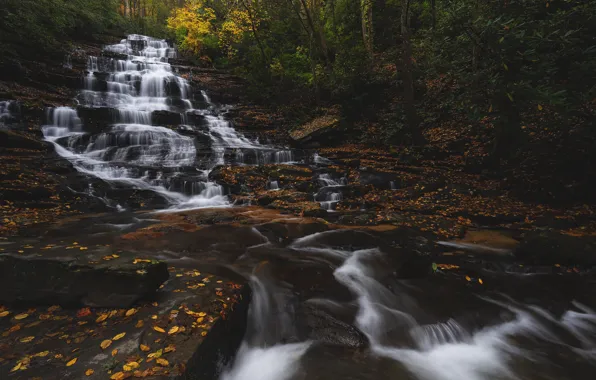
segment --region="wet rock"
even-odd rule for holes
[[[391,189],[391,182],[399,181],[397,175],[394,173],[385,172],[369,170],[362,170],[359,174],[359,180],[361,184],[368,185],[372,185],[377,188],[384,189]]]
[[[77,111],[78,115],[82,122],[84,126],[85,131],[91,133],[98,133],[103,132],[109,129],[110,125],[114,122],[115,118],[114,111],[112,108],[104,107],[97,107],[93,108],[85,107],[78,107]]]
[[[357,348],[368,346],[368,341],[365,335],[355,327],[336,318],[325,311],[313,305],[307,304],[302,304],[297,313],[296,324],[298,336],[302,340],[312,340],[321,341],[329,344]]]
[[[317,222],[289,223],[272,222],[255,227],[259,232],[265,236],[272,242],[286,245],[299,238],[316,233],[330,230],[327,224]]]
[[[340,126],[339,119],[334,115],[327,115],[315,119],[308,123],[294,129],[289,134],[292,144],[307,147],[316,147],[321,145],[321,144],[330,142],[337,133]]]
[[[527,232],[514,254],[517,258],[529,264],[542,265],[552,265],[556,264],[567,265],[584,265],[591,266],[596,265],[596,238],[589,236],[574,236],[548,231]]]
[[[152,125],[163,126],[174,125],[178,125],[182,123],[182,119],[180,114],[175,112],[167,111],[163,110],[161,111],[156,111],[152,112],[151,117]]]
[[[129,307],[137,301],[154,293],[169,276],[166,264],[158,261],[137,264],[116,261],[93,264],[72,257],[46,258],[35,256],[15,256],[6,254],[0,256],[0,286],[4,289],[0,294],[0,301],[10,303],[41,304],[57,304],[71,306],[84,305],[96,307]]]

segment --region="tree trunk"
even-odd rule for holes
[[[258,31],[255,24],[254,14],[253,13],[250,5],[246,3],[246,0],[242,0],[241,2],[248,14],[251,25],[251,29],[254,37],[259,47],[263,60],[267,67],[267,71],[269,71],[270,63],[268,58],[265,52],[264,46],[259,36]]]
[[[316,27],[312,16],[308,6],[305,0],[300,0],[304,10],[308,24],[312,31],[313,35],[318,37],[320,48],[325,60],[326,65],[330,64],[329,52],[324,34]]]
[[[415,101],[413,73],[412,50],[409,31],[409,15],[411,0],[402,0],[401,29],[402,51],[401,70],[404,89],[404,101],[407,127],[410,132],[413,144],[416,145],[422,145],[425,141],[420,129],[420,122],[415,107]]]
[[[373,29],[372,0],[361,0],[361,13],[362,33],[363,41],[365,49],[366,49],[370,59],[372,60],[373,56]]]
[[[126,17],[130,17],[130,0],[124,0],[124,16]]]
[[[431,11],[432,23],[432,27],[433,31],[435,30],[436,26],[436,0],[431,0]]]

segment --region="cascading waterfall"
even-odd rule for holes
[[[42,128],[45,138],[55,144],[58,153],[72,162],[77,170],[110,183],[116,183],[158,193],[170,203],[169,209],[178,210],[204,207],[225,206],[229,204],[221,186],[208,180],[209,171],[216,165],[226,164],[226,153],[231,151],[254,152],[253,156],[266,158],[251,163],[290,162],[294,160],[292,152],[258,144],[239,134],[223,116],[217,114],[218,108],[203,90],[203,96],[208,105],[208,110],[193,109],[191,87],[188,81],[174,73],[167,59],[176,57],[176,51],[164,41],[138,35],[130,35],[119,43],[105,47],[105,51],[126,55],[126,59],[92,56],[88,58],[84,87],[77,97],[80,107],[97,112],[108,109],[110,119],[101,130],[88,130],[74,109],[63,107],[48,110],[47,124]],[[206,153],[197,149],[197,143],[191,133],[201,134],[205,133],[188,124],[189,114],[197,114],[203,117],[211,141],[208,152],[207,166],[198,171],[198,156]],[[180,129],[190,132],[183,135],[170,128],[152,124],[152,115],[156,112],[166,112],[179,115]]]
[[[11,124],[17,120],[17,116],[20,111],[19,104],[15,101],[0,101],[0,128],[4,128]]]

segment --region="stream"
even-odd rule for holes
[[[496,273],[490,292],[448,276],[432,276],[410,279],[398,279],[393,261],[399,254],[379,244],[378,236],[355,230],[332,230],[301,233],[299,237],[276,240],[262,229],[243,227],[256,243],[248,245],[239,229],[213,236],[217,241],[208,248],[214,260],[232,256],[226,249],[234,243],[244,248],[230,260],[235,269],[249,279],[253,293],[244,340],[234,360],[221,369],[220,380],[361,379],[456,380],[502,380],[593,379],[596,361],[596,305],[590,288],[556,275]],[[218,165],[261,165],[266,164],[327,165],[326,159],[315,154],[311,157],[276,144],[264,144],[237,131],[225,116],[231,106],[215,104],[204,91],[195,99],[190,85],[168,62],[177,52],[164,41],[132,34],[118,44],[105,47],[105,51],[128,58],[89,57],[84,87],[77,96],[77,108],[60,107],[47,110],[47,122],[42,128],[45,139],[54,145],[58,154],[69,161],[78,172],[89,177],[89,193],[114,210],[113,216],[80,231],[79,243],[91,245],[105,240],[103,233],[122,234],[148,224],[154,214],[211,208],[234,207],[226,195],[226,189],[208,177]],[[164,199],[163,208],[141,215],[97,187],[98,180],[116,189],[131,188],[153,193]],[[334,178],[327,174],[318,174],[319,191],[312,198],[331,213],[342,198],[341,188],[347,184],[346,178]],[[83,115],[109,115],[104,127],[85,124]],[[0,102],[0,121],[8,121],[14,106]],[[178,121],[173,129],[160,125],[160,118]],[[165,255],[171,262],[179,263],[188,257]],[[269,191],[281,190],[278,181],[270,181]]]

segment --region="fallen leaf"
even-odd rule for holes
[[[121,333],[113,337],[112,339],[115,341],[119,340],[125,336],[127,334],[124,332],[122,333]]]
[[[201,331],[201,336],[205,337],[207,334],[206,330],[205,332],[204,330],[202,333]]]
[[[22,364],[20,361],[16,366],[12,368],[10,372],[13,373],[11,372],[15,372],[19,370],[20,368],[21,370]]]
[[[167,346],[164,350],[165,353],[173,352],[177,350],[176,349],[174,345],[171,345]]]
[[[146,345],[141,344],[140,347],[141,351],[146,352],[150,351],[150,347]]]
[[[467,282],[471,281],[471,278],[469,276],[467,276],[465,277],[466,281],[469,281]]]
[[[136,328],[140,328],[143,327],[144,323],[144,321],[142,320],[138,320],[135,326]]]
[[[24,314],[20,314],[15,316],[14,319],[19,320],[21,320],[27,318],[29,315],[25,313]]]
[[[114,349],[113,351],[112,349],[111,356],[114,357],[118,354],[118,349]]]
[[[85,373],[86,376],[90,376],[94,374],[94,370],[92,369],[87,369],[87,371]]]
[[[11,313],[8,311],[4,311],[0,312],[0,318],[8,316]]]
[[[80,309],[77,313],[77,317],[80,318],[88,316],[92,314],[90,308],[82,308],[84,309]]]
[[[200,312],[198,315],[201,317],[205,317],[207,314],[204,312]]]
[[[125,378],[125,374],[122,372],[116,372],[118,373],[114,373],[110,378],[112,380],[121,380]]]
[[[96,320],[96,323],[100,323],[104,321],[108,318],[108,314],[104,314],[100,315]]]
[[[112,344],[112,340],[105,340],[101,342],[100,347],[105,350],[107,348]]]
[[[200,317],[198,318],[197,318],[196,322],[198,323],[202,323],[204,319],[204,317]]]
[[[158,332],[163,333],[165,333],[165,330],[158,326],[154,326],[153,329]]]
[[[159,358],[155,361],[160,365],[165,367],[169,366],[169,362],[165,359],[161,358]]]
[[[73,365],[77,362],[78,358],[75,358],[71,360],[65,365],[68,367],[72,366]]]
[[[137,310],[138,309],[133,308],[131,309],[130,309],[126,312],[125,316],[128,317],[132,316],[132,315],[136,314]]]
[[[124,371],[133,371],[133,370],[138,368],[139,367],[139,363],[133,361],[128,363],[123,366]]]
[[[478,282],[482,285],[483,284],[483,280],[480,278],[479,277]]]
[[[173,326],[168,332],[169,335],[172,335],[178,332],[181,329],[177,326]]]
[[[32,356],[39,357],[44,357],[48,355],[49,353],[49,351],[44,351],[40,352]]]
[[[22,338],[20,340],[21,343],[28,343],[34,340],[36,338],[33,336],[30,336]]]

